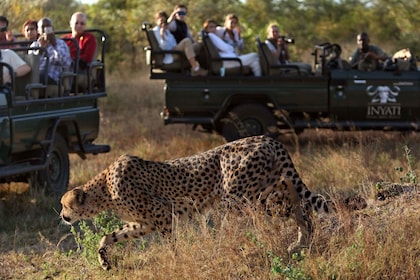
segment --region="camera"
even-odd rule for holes
[[[44,28],[44,34],[48,34],[46,35],[51,34],[53,33],[53,28],[50,26],[48,26]]]
[[[4,26],[0,27],[0,32],[4,32],[7,31],[7,26]]]
[[[280,37],[283,41],[287,43],[294,44],[295,42],[294,38],[289,38],[283,35],[284,36],[280,36]]]

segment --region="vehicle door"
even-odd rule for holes
[[[356,70],[347,70],[345,79],[332,78],[332,102],[335,102],[337,107],[336,114],[338,119],[343,120],[350,120],[356,122],[362,121],[387,122],[417,121],[420,115],[420,96],[419,94],[420,88],[419,84],[420,72],[416,71],[408,71],[398,73],[394,71],[377,71],[367,72]]]

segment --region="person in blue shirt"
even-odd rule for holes
[[[41,47],[45,49],[45,53],[41,59],[40,68],[41,75],[40,79],[42,83],[49,84],[58,84],[61,73],[69,70],[72,62],[69,49],[66,43],[62,39],[56,38],[53,29],[52,20],[48,18],[43,18],[38,21],[38,32],[40,35],[37,41],[34,41],[31,45],[31,47]],[[45,73],[47,71],[47,79],[45,82]]]

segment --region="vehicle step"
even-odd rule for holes
[[[92,154],[106,153],[110,151],[110,146],[108,145],[101,145],[89,144],[85,144],[84,147],[85,153]]]

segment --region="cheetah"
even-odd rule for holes
[[[148,161],[132,155],[122,155],[105,170],[83,185],[70,190],[63,195],[61,200],[62,208],[60,215],[65,224],[72,224],[80,219],[90,219],[104,210],[112,210],[126,225],[101,239],[98,251],[98,259],[102,269],[109,270],[111,267],[107,257],[107,247],[119,241],[141,237],[152,232],[169,233],[172,228],[173,216],[188,218],[193,211],[202,211],[216,203],[226,203],[230,205],[250,204],[267,205],[273,202],[277,205],[282,205],[295,220],[299,228],[297,248],[307,247],[310,241],[312,230],[310,210],[321,212],[329,212],[328,203],[319,195],[312,193],[305,185],[297,172],[287,151],[281,143],[267,136],[253,136],[228,143],[202,153],[191,156],[159,162],[155,161]]]

